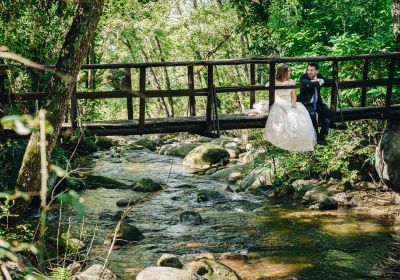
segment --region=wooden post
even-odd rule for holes
[[[250,64],[250,85],[252,85],[252,86],[256,84],[255,65],[255,64]],[[255,102],[255,92],[256,91],[252,90],[250,92],[250,108],[253,109],[253,105]]]
[[[72,131],[75,131],[77,129],[78,125],[77,117],[78,115],[78,104],[76,96],[76,86],[75,84],[74,90],[71,96],[71,125]]]
[[[275,101],[275,69],[276,63],[272,62],[270,64],[269,81],[269,105],[270,109],[271,107]]]
[[[146,103],[145,99],[146,81],[146,69],[145,67],[141,67],[140,70],[140,78],[139,83],[140,99],[139,118],[139,133],[142,134],[144,129],[145,117],[145,107]]]
[[[388,71],[388,78],[387,91],[385,103],[385,106],[388,110],[390,106],[392,101],[392,94],[394,78],[395,66],[396,62],[396,58],[394,57],[392,57],[389,64]]]
[[[365,86],[362,87],[361,99],[360,101],[361,107],[365,107],[367,102],[367,87]],[[369,64],[369,59],[365,59],[364,61],[363,70],[363,81],[364,81],[368,80]]]
[[[338,101],[338,92],[339,74],[339,70],[338,61],[336,60],[334,60],[332,64],[332,74],[334,82],[331,93],[331,119],[332,123],[335,123],[336,121],[336,112]]]
[[[127,91],[132,91],[132,85],[131,72],[131,68],[125,68],[125,86]],[[129,120],[133,120],[133,99],[132,97],[128,97],[127,100],[127,112],[128,118]]]
[[[188,82],[189,90],[194,92],[195,87],[194,82],[194,67],[192,66],[188,66]],[[189,96],[189,112],[190,116],[196,116],[196,111],[195,107],[196,105],[195,96]]]
[[[207,78],[207,90],[208,88],[207,99],[206,118],[206,120],[207,130],[210,131],[212,130],[212,121],[211,116],[212,118],[213,98],[213,88],[214,84],[213,79],[213,65],[208,65]]]

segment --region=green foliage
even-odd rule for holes
[[[255,164],[264,166],[273,169],[275,173],[274,182],[275,186],[281,186],[290,185],[294,180],[315,178],[322,179],[329,177],[340,179],[351,182],[362,180],[370,181],[375,179],[376,173],[374,166],[374,158],[375,148],[379,141],[380,135],[384,125],[378,121],[366,121],[359,123],[349,124],[348,130],[342,131],[331,130],[328,139],[329,146],[323,146],[317,145],[315,152],[303,153],[288,152],[275,147],[267,143],[266,148],[265,159],[256,159]],[[260,138],[256,135],[253,141],[255,144]]]
[[[67,280],[69,276],[70,271],[66,268],[61,267],[57,267],[52,271],[51,271],[50,275],[50,279],[53,280]]]
[[[76,212],[80,217],[83,217],[85,213],[86,209],[86,207],[83,202],[84,202],[77,192],[73,190],[69,190],[68,192],[62,194],[57,197],[58,202],[71,205]]]

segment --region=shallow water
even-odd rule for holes
[[[357,216],[345,211],[313,212],[287,201],[277,201],[244,193],[231,193],[226,191],[227,184],[203,176],[199,177],[190,173],[191,170],[180,165],[181,159],[174,157],[163,156],[143,151],[132,151],[126,153],[123,160],[113,158],[106,152],[96,154],[101,159],[96,159],[99,173],[111,175],[117,180],[129,184],[142,177],[148,177],[165,184],[165,189],[151,199],[135,207],[129,215],[127,222],[135,225],[143,232],[145,239],[141,241],[116,248],[110,256],[110,269],[123,279],[132,279],[143,268],[154,265],[159,257],[164,253],[171,253],[186,261],[193,259],[194,255],[206,252],[217,253],[232,252],[247,255],[243,260],[225,260],[224,263],[234,269],[246,280],[254,279],[396,279],[394,269],[387,260],[389,255],[399,248],[396,241],[396,235],[390,223],[368,217]],[[95,241],[93,251],[98,258],[97,263],[107,254],[108,246],[103,245],[104,239],[112,233],[118,220],[116,213],[126,208],[116,207],[116,201],[122,198],[127,198],[138,194],[128,189],[107,189],[100,188],[86,190],[80,193],[88,208],[88,215],[85,222],[87,244],[97,224]],[[198,211],[205,221],[199,225],[182,224],[178,219],[181,212],[189,209]],[[209,201],[197,202],[198,193],[209,195]]]

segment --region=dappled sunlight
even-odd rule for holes
[[[263,277],[286,277],[294,274],[304,269],[313,267],[313,265],[304,258],[292,258],[289,263],[282,259],[262,258],[254,262],[250,261],[238,260],[222,260],[221,262],[236,271],[240,275],[243,280],[254,280],[259,279]]]
[[[153,170],[157,168],[157,169],[165,167],[166,164],[164,163],[156,163],[152,162],[148,163],[142,162],[137,162],[133,163],[130,163],[126,164],[124,169],[129,170],[136,171],[141,170],[139,171]]]
[[[340,236],[349,236],[365,234],[372,233],[381,233],[388,232],[388,230],[378,223],[370,221],[354,221],[354,222],[339,224],[326,224],[321,227],[322,232]]]

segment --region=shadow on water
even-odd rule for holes
[[[389,254],[399,248],[391,224],[368,217],[358,216],[344,211],[314,212],[289,202],[275,201],[245,193],[232,193],[225,191],[227,184],[205,177],[195,176],[180,164],[181,159],[140,151],[136,151],[125,156],[125,160],[120,162],[109,162],[110,157],[106,152],[98,160],[96,170],[127,184],[134,182],[139,178],[148,177],[165,184],[165,189],[155,197],[135,207],[129,215],[127,222],[135,225],[143,232],[145,239],[138,242],[116,248],[110,258],[110,268],[122,278],[130,279],[142,269],[155,264],[162,253],[172,253],[187,261],[193,259],[196,254],[211,252],[217,254],[228,252],[242,254],[243,258],[222,260],[222,262],[234,269],[246,280],[265,279],[396,279],[394,268],[387,263]],[[86,221],[89,235],[97,224],[96,240],[93,253],[104,257],[108,250],[108,246],[103,245],[103,240],[113,231],[119,216],[117,212],[126,209],[116,206],[117,200],[139,195],[130,189],[108,189],[99,188],[86,190],[81,193],[89,210]],[[198,211],[204,220],[199,226],[181,223],[179,217],[181,212],[189,209]],[[199,192],[209,199],[198,203]]]

